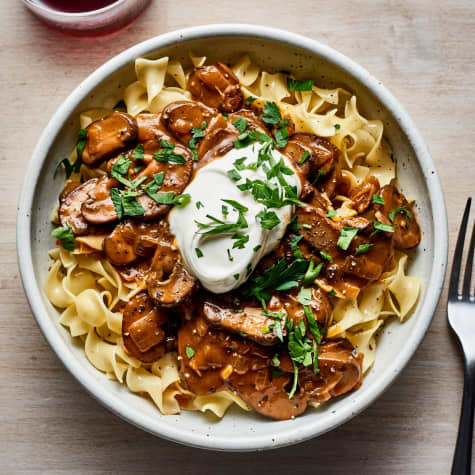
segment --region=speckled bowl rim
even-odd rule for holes
[[[447,261],[448,235],[446,208],[438,175],[426,145],[406,111],[382,84],[362,67],[340,53],[314,40],[283,30],[256,25],[228,24],[218,24],[194,27],[167,33],[143,42],[126,50],[105,63],[85,79],[60,106],[44,130],[29,162],[19,202],[17,222],[17,252],[21,278],[30,307],[45,338],[65,366],[87,391],[111,411],[127,421],[157,436],[191,446],[226,451],[245,451],[269,449],[294,444],[322,434],[342,424],[366,408],[388,388],[416,351],[429,327],[441,294]],[[114,395],[89,373],[85,371],[55,327],[41,298],[39,285],[34,274],[31,246],[31,214],[37,181],[44,162],[58,132],[80,102],[100,83],[113,72],[137,58],[166,46],[199,38],[220,36],[245,36],[272,40],[293,45],[318,55],[346,71],[366,86],[391,113],[410,143],[419,162],[430,195],[431,209],[434,228],[438,230],[434,237],[434,254],[432,271],[426,282],[427,288],[425,297],[418,312],[416,323],[404,346],[394,359],[392,371],[388,371],[369,387],[364,398],[355,397],[354,403],[341,408],[326,427],[321,427],[313,420],[299,418],[292,425],[279,432],[278,444],[271,444],[269,437],[258,435],[222,441],[176,427],[160,419],[154,420]]]

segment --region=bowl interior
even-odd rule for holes
[[[57,134],[52,140],[32,195],[31,224],[31,249],[34,277],[39,287],[42,302],[31,303],[43,332],[47,326],[55,329],[46,336],[61,358],[74,373],[82,372],[81,382],[110,408],[128,420],[155,434],[181,442],[198,446],[226,450],[251,450],[276,447],[293,443],[323,433],[348,419],[371,402],[395,377],[415,350],[427,327],[432,315],[419,310],[423,306],[434,264],[435,237],[433,208],[426,178],[436,173],[433,168],[420,165],[416,155],[417,147],[411,143],[397,116],[386,107],[378,91],[373,92],[365,85],[367,73],[361,70],[355,75],[350,64],[344,67],[329,60],[327,50],[318,53],[275,39],[233,35],[201,38],[182,37],[179,42],[153,50],[151,44],[135,51],[139,54],[154,58],[166,55],[189,64],[189,52],[199,55],[205,55],[211,60],[230,61],[247,52],[256,64],[271,72],[283,70],[291,71],[301,78],[314,78],[318,84],[327,87],[341,86],[357,94],[359,108],[366,117],[381,119],[384,123],[386,136],[393,148],[396,159],[399,184],[407,196],[416,199],[419,218],[424,232],[423,240],[417,251],[411,256],[410,273],[419,276],[424,284],[417,308],[411,318],[403,324],[394,321],[388,323],[380,334],[375,365],[367,375],[360,390],[325,404],[318,409],[309,409],[305,415],[294,420],[275,422],[263,418],[256,414],[233,409],[221,420],[200,413],[184,412],[176,416],[163,416],[149,400],[129,392],[125,386],[112,382],[87,362],[82,346],[74,342],[67,331],[58,322],[58,312],[48,301],[43,290],[48,268],[48,250],[54,247],[54,239],[49,236],[52,228],[50,217],[63,183],[60,173],[54,179],[54,171],[59,161],[70,153],[79,129],[79,113],[93,107],[111,107],[121,99],[125,87],[135,79],[133,57],[128,58],[128,63],[112,73],[88,92],[88,85],[82,86],[87,95],[79,102],[70,102],[74,108],[66,120],[53,129]],[[42,160],[42,150],[35,150],[35,160]],[[414,340],[414,333],[418,333],[418,341]],[[376,80],[368,75],[369,83]]]

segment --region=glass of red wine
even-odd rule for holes
[[[138,16],[152,0],[23,0],[24,4],[43,21],[49,25],[63,32],[75,35],[86,36],[98,35],[117,30],[125,26]]]

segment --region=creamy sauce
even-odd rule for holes
[[[190,183],[183,192],[191,195],[192,202],[183,208],[173,208],[168,217],[171,230],[176,236],[178,246],[188,269],[201,283],[205,288],[214,293],[224,293],[240,286],[245,282],[262,257],[273,250],[282,238],[293,213],[293,206],[287,205],[280,208],[271,208],[281,220],[272,230],[266,230],[261,226],[260,219],[256,217],[259,212],[266,210],[265,206],[256,201],[250,191],[242,191],[235,185],[244,183],[246,179],[268,181],[278,184],[276,177],[268,180],[262,166],[255,170],[242,170],[238,172],[242,177],[237,183],[228,176],[227,171],[235,169],[233,163],[243,157],[247,157],[245,164],[256,162],[258,158],[258,152],[262,145],[255,144],[243,149],[232,149],[222,157],[211,162],[198,170]],[[247,228],[239,229],[239,233],[249,236],[249,241],[244,244],[244,249],[232,248],[237,239],[232,239],[234,233],[206,236],[202,234],[212,228],[202,229],[194,221],[207,224],[212,221],[205,215],[210,215],[227,223],[236,223],[240,213],[221,199],[234,200],[249,209],[243,214],[248,224]],[[300,195],[301,183],[298,175],[290,160],[274,149],[273,156],[276,162],[283,158],[285,165],[295,171],[294,175],[285,175],[286,182],[292,186],[296,186]],[[227,207],[229,214],[223,217],[222,208],[223,204]],[[253,251],[258,245],[262,246],[257,251]]]

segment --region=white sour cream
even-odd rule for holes
[[[283,236],[293,213],[293,206],[287,205],[280,208],[271,208],[280,219],[280,223],[270,230],[263,229],[257,214],[267,208],[263,205],[257,202],[250,191],[241,191],[236,185],[245,182],[246,178],[279,183],[275,177],[268,181],[264,170],[260,167],[256,170],[243,170],[238,172],[243,178],[235,183],[228,175],[226,171],[235,170],[233,163],[243,157],[247,157],[245,164],[256,162],[258,158],[258,152],[262,145],[256,144],[242,149],[232,149],[222,157],[213,161],[199,169],[190,183],[183,192],[191,195],[191,202],[183,208],[173,208],[168,217],[171,230],[177,238],[178,247],[184,259],[186,267],[201,283],[205,288],[214,293],[224,293],[240,286],[245,282],[262,257],[274,249]],[[239,214],[231,205],[224,203],[221,199],[234,200],[249,209],[243,214],[249,226],[238,231],[250,237],[242,249],[232,249],[237,240],[231,238],[233,234],[220,234],[209,236],[202,236],[209,229],[201,229],[195,221],[208,224],[212,221],[205,215],[210,215],[227,223],[236,223]],[[273,156],[277,163],[282,157],[286,166],[294,170],[294,175],[285,175],[286,182],[292,186],[296,186],[299,194],[301,190],[301,182],[292,162],[274,149]],[[229,214],[223,217],[222,210],[223,204],[227,207]],[[257,251],[253,250],[260,245]]]

